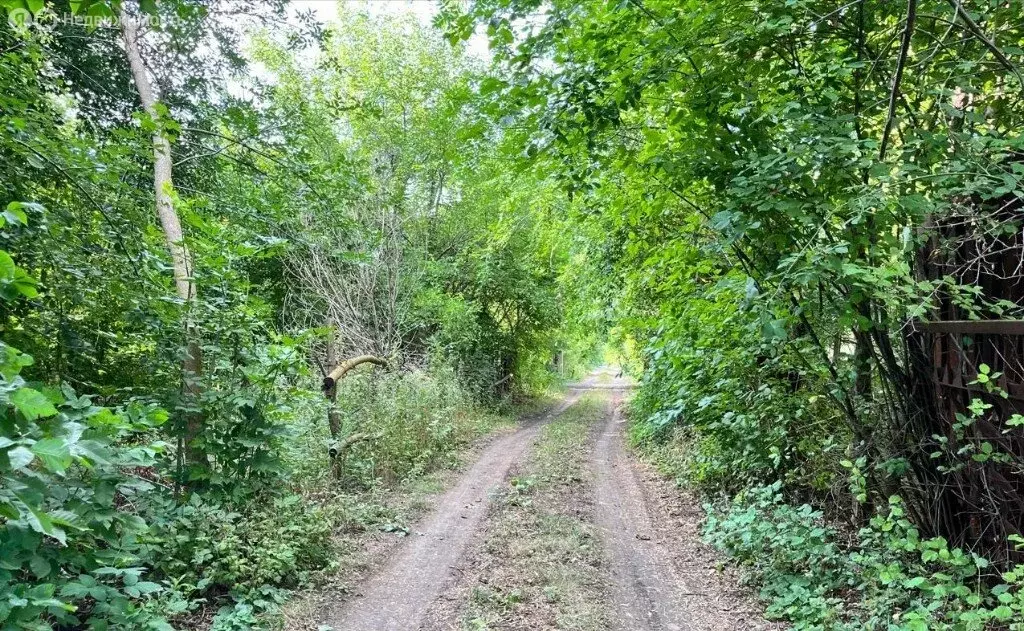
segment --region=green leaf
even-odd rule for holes
[[[18,519],[20,514],[14,506],[8,502],[0,501],[0,516],[10,520]],[[19,569],[17,568],[7,568],[10,569]]]
[[[20,510],[21,518],[35,531],[52,537],[63,545],[66,545],[66,535],[64,531],[54,525],[50,516],[44,511],[34,506],[20,495],[14,493],[17,500],[14,505]]]
[[[31,451],[40,458],[46,468],[57,473],[62,473],[72,462],[70,447],[65,440],[58,438],[49,438],[37,442],[31,447]]]
[[[7,453],[11,467],[14,470],[22,469],[28,466],[34,459],[33,453],[27,448],[23,446],[13,448]]]
[[[10,401],[26,419],[31,421],[41,418],[52,416],[57,414],[57,410],[50,401],[41,393],[31,388],[26,387],[22,387],[10,396]]]
[[[918,588],[925,584],[926,580],[924,577],[918,576],[909,579],[904,583],[906,588]]]
[[[37,555],[32,557],[29,563],[30,568],[34,575],[39,579],[43,579],[50,573],[52,568],[50,563],[43,557]]]
[[[37,281],[24,272],[22,269],[16,269],[14,278],[9,285],[24,297],[30,299],[34,298],[38,296]]]
[[[89,593],[89,587],[79,582],[69,582],[62,587],[60,591],[60,595],[65,598],[80,599],[87,597]]]
[[[486,95],[500,91],[505,85],[506,83],[494,77],[487,77],[480,84],[480,95]]]
[[[146,581],[141,581],[132,586],[140,595],[146,595],[160,591],[162,588],[159,584]]]
[[[0,228],[8,222],[17,222],[28,226],[28,220],[27,215],[23,209],[23,205],[19,202],[10,202],[7,207],[0,217],[4,221],[0,222]]]
[[[0,280],[9,280],[13,279],[17,268],[11,256],[6,251],[0,250]]]
[[[993,610],[992,614],[996,619],[1002,621],[1009,620],[1013,617],[1013,612],[1011,608],[1005,605],[1001,605]]]

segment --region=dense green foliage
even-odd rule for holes
[[[792,620],[796,629],[900,629],[922,631],[929,629],[985,629],[1020,620],[1024,612],[1023,577],[1016,571],[1003,573],[1000,581],[990,585],[977,577],[990,566],[985,558],[950,546],[943,537],[922,539],[919,530],[907,520],[901,500],[893,497],[888,508],[871,519],[851,543],[843,542],[844,534],[824,522],[822,513],[805,504],[797,507],[784,503],[777,484],[771,487],[759,487],[735,500],[723,517],[711,516],[706,526],[709,540],[744,564],[764,586],[760,594],[768,601],[767,615]]]
[[[119,410],[96,406],[88,397],[78,395],[67,383],[59,389],[32,388],[21,373],[34,364],[34,358],[4,343],[0,382],[3,399],[0,473],[3,472],[0,508],[6,524],[0,542],[3,558],[4,601],[0,603],[0,614],[7,628],[33,628],[44,616],[61,625],[76,622],[74,601],[89,597],[92,617],[125,627],[144,626],[152,619],[152,609],[139,601],[162,588],[143,577],[142,557],[147,555],[147,524],[129,506],[154,489],[152,483],[134,473],[151,467],[164,445],[154,440],[153,431],[167,420],[167,414],[151,405],[130,404]],[[6,263],[3,293],[8,302],[18,295],[36,297],[36,289],[23,269],[15,266],[9,254],[0,250],[0,258]],[[24,221],[25,213],[12,203],[6,217]]]
[[[752,569],[774,614],[804,628],[982,628],[1012,621],[1021,612],[1019,476],[1024,456],[1020,356],[978,361],[989,339],[921,333],[922,321],[1020,319],[1020,212],[1024,198],[1024,5],[1018,0],[857,0],[482,0],[444,3],[436,24],[345,9],[326,27],[278,2],[2,0],[9,19],[0,24],[0,376],[0,620],[5,628],[253,627],[286,595],[335,566],[337,532],[393,523],[375,495],[453,463],[468,442],[501,422],[489,407],[547,385],[593,359],[596,342],[607,339],[642,383],[632,403],[633,438],[668,471],[712,497],[708,538]],[[932,339],[958,345],[955,397],[936,385]],[[365,353],[378,358],[335,385],[319,382],[344,360]],[[492,64],[466,56],[461,42],[480,29],[490,40]]]
[[[558,174],[574,200],[570,212],[583,239],[573,245],[588,265],[573,281],[600,306],[616,337],[629,343],[642,385],[633,402],[633,437],[681,479],[719,498],[778,484],[782,500],[740,505],[713,523],[711,539],[756,568],[776,615],[810,628],[974,628],[1008,619],[1005,608],[986,616],[1002,597],[1018,599],[1019,584],[990,594],[985,586],[1000,583],[998,573],[958,549],[980,549],[1008,570],[1022,525],[1017,492],[1022,457],[1017,398],[1007,405],[1006,378],[1019,379],[1018,337],[1006,338],[996,367],[978,361],[984,337],[950,335],[944,344],[967,348],[950,376],[932,369],[932,338],[915,332],[922,320],[1013,320],[1021,315],[1019,261],[1024,168],[1024,22],[1021,2],[766,0],[652,0],[590,1],[478,0],[447,3],[443,23],[454,40],[485,24],[501,74],[488,87],[497,108],[532,131],[528,153],[539,167]],[[956,570],[916,560],[917,546],[894,544],[876,529],[888,524],[892,497],[926,542],[948,537],[946,553],[968,561]],[[828,522],[829,534],[788,533],[815,520]],[[920,579],[950,595],[918,593]],[[788,507],[784,501],[819,506],[824,514]],[[879,564],[897,579],[878,579]],[[940,379],[953,380],[955,387],[935,388]]]
[[[0,416],[0,629],[260,627],[288,590],[306,585],[336,565],[338,533],[381,528],[396,518],[379,493],[453,464],[470,441],[504,421],[488,407],[553,383],[556,354],[563,353],[567,374],[589,353],[590,337],[562,308],[560,280],[569,266],[563,223],[565,197],[554,183],[527,167],[507,168],[517,140],[484,112],[476,96],[485,69],[415,19],[344,13],[331,28],[289,14],[281,3],[175,2],[3,2],[10,19],[0,24],[0,203],[0,325],[3,342]],[[321,377],[350,355],[379,355],[387,368],[359,369],[337,386],[334,401],[319,390]],[[185,238],[174,240],[158,200],[164,194]],[[160,184],[160,142],[169,142],[172,175]],[[133,49],[142,58],[144,82],[130,70]],[[143,93],[147,80],[158,101],[148,104]],[[178,274],[178,247],[186,254],[184,276]],[[125,19],[142,33],[132,40]]]

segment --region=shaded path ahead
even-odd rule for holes
[[[527,424],[511,435],[498,440],[486,448],[475,464],[462,476],[457,484],[440,498],[435,509],[382,569],[370,578],[362,588],[358,597],[333,607],[323,622],[337,631],[415,631],[428,608],[451,578],[451,569],[462,555],[487,515],[489,490],[503,482],[507,472],[534,441],[543,425],[559,415],[578,400],[584,390],[575,387],[554,410]],[[589,381],[579,385],[585,388]]]
[[[629,382],[595,374],[574,388],[554,410],[523,425],[518,431],[491,444],[454,486],[439,499],[432,513],[417,527],[415,533],[363,585],[356,596],[331,606],[322,622],[335,631],[416,631],[421,628],[466,629],[460,605],[475,586],[459,584],[473,578],[458,576],[460,562],[472,564],[482,533],[487,532],[491,490],[505,483],[513,467],[528,460],[544,426],[553,421],[588,392],[606,401],[607,411],[598,419],[587,443],[583,475],[568,487],[569,502],[586,504],[578,513],[596,527],[603,560],[599,566],[606,587],[593,596],[612,617],[610,628],[620,631],[768,631],[784,627],[764,621],[757,604],[732,576],[720,573],[718,556],[700,541],[699,528],[702,516],[698,503],[648,466],[631,457],[625,447],[625,422],[618,410]],[[501,566],[520,567],[524,559],[509,559],[507,550],[495,557]],[[427,620],[435,602],[456,603],[439,609],[442,618]],[[570,626],[581,631],[608,631],[603,623],[600,628]],[[528,563],[544,563],[544,559],[529,555]],[[501,629],[508,619],[484,628]]]

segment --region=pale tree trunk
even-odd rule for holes
[[[132,76],[145,112],[157,126],[152,138],[154,154],[154,187],[156,211],[171,255],[176,292],[185,309],[185,340],[186,354],[182,364],[183,389],[191,409],[186,415],[186,428],[183,442],[191,462],[201,461],[205,456],[194,444],[202,429],[202,415],[198,412],[199,378],[202,368],[202,358],[197,331],[189,315],[190,304],[195,300],[196,290],[192,277],[192,257],[184,241],[182,227],[172,201],[172,160],[170,144],[160,128],[156,96],[140,51],[138,23],[122,4],[121,23],[126,55],[128,59]]]

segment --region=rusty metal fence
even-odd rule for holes
[[[1024,414],[1024,320],[999,318],[1019,317],[1024,304],[1024,235],[1021,231],[1019,203],[1011,199],[988,214],[977,201],[964,200],[959,206],[960,215],[926,227],[933,237],[918,253],[917,277],[947,288],[940,292],[930,323],[915,323],[907,339],[915,370],[910,371],[910,383],[923,413],[913,431],[920,433],[918,448],[936,453],[944,447],[934,436],[944,437],[946,457],[931,458],[933,477],[928,482],[931,514],[925,517],[955,544],[980,551],[996,562],[1024,562],[1024,553],[1017,550],[1012,539],[1024,533],[1024,426],[1016,426],[1013,415]],[[968,306],[951,284],[972,290],[973,306]],[[969,411],[973,399],[992,406],[977,416]],[[983,365],[993,377],[987,387],[977,379]]]
[[[946,321],[919,324],[921,340],[925,349],[930,352],[931,382],[937,416],[932,425],[936,436],[945,437],[947,453],[956,454],[938,478],[939,485],[933,497],[934,521],[941,525],[940,531],[953,539],[954,543],[979,550],[997,562],[1024,562],[1024,555],[1014,549],[1011,536],[1024,534],[1024,428],[1011,423],[1014,414],[1024,414],[1024,321]],[[968,409],[975,398],[992,406],[976,418]],[[978,374],[983,364],[994,377],[988,387],[978,382]],[[922,448],[939,450],[941,445],[926,438]]]

